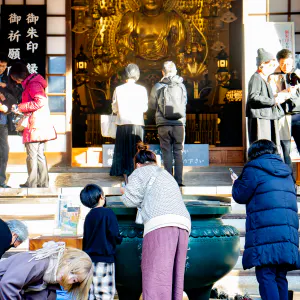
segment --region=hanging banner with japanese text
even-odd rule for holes
[[[46,5],[1,5],[1,35],[2,39],[1,52],[7,53],[9,60],[8,66],[11,66],[16,61],[21,60],[26,63],[30,73],[38,72],[43,76],[45,76],[46,46]]]

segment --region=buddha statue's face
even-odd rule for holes
[[[163,0],[141,0],[141,4],[145,11],[151,12],[158,11],[162,8],[163,4]]]

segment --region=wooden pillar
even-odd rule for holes
[[[296,165],[296,184],[299,185],[300,185],[300,162],[297,162]]]

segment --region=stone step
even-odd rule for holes
[[[109,174],[110,168],[66,168],[62,168],[49,166],[49,172],[50,186],[57,187],[68,186],[84,186],[89,183],[94,183],[105,186],[113,186],[120,184],[123,179],[122,177],[111,177]],[[209,167],[183,167],[183,175],[184,183],[189,186],[231,186],[231,177],[227,166],[211,166]],[[24,183],[27,178],[27,170],[25,165],[9,165],[7,169],[7,185],[17,188],[20,183]],[[237,165],[234,169],[238,174],[241,173],[242,167]]]
[[[122,177],[111,177],[109,174],[110,168],[99,168],[95,167],[85,168],[51,167],[50,165],[49,170],[50,186],[56,187],[84,186],[89,183],[94,183],[105,186],[115,186],[116,184],[120,184],[123,179]],[[211,166],[207,167],[183,167],[183,178],[186,186],[198,186],[202,187],[225,186],[231,186],[231,177],[227,166]],[[7,169],[7,176],[8,180],[7,184],[13,187],[17,188],[20,183],[24,183],[27,178],[27,170],[25,165],[9,165]],[[238,175],[242,172],[242,166],[234,166],[236,167],[231,166]]]
[[[228,168],[230,167],[234,168],[235,173],[238,174],[242,173],[243,165],[234,163],[233,165],[227,165],[229,166],[224,165],[220,166],[212,165],[206,167],[198,166],[183,166],[183,174],[192,172],[197,173],[223,173],[228,175],[229,171]],[[49,173],[71,173],[69,174],[77,173],[105,173],[109,174],[110,170],[110,167],[78,167],[56,166],[48,164]],[[24,164],[8,164],[7,169],[7,173],[27,173],[27,167],[25,161]],[[296,170],[296,165],[294,169]]]

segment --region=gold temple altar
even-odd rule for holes
[[[242,145],[241,85],[236,75],[240,70],[229,70],[229,58],[230,38],[229,25],[237,20],[232,7],[234,0],[189,0],[185,1],[141,0],[115,0],[111,1],[101,0],[75,0],[72,5],[73,17],[72,25],[75,63],[75,71],[73,89],[73,148],[96,147],[106,143],[114,143],[113,139],[101,137],[100,120],[101,114],[111,114],[111,99],[114,88],[124,82],[123,74],[124,68],[128,63],[136,63],[141,71],[140,83],[150,92],[152,86],[161,79],[162,62],[169,60],[175,62],[179,73],[184,79],[188,94],[186,140],[187,144],[199,143],[208,144],[212,147],[232,146],[236,148],[236,162],[243,162]],[[146,141],[153,144],[158,143],[153,112],[148,112],[145,116]],[[238,130],[228,142],[224,137],[230,126],[229,119]],[[230,111],[238,117],[232,118],[227,115]],[[223,110],[224,105],[228,108]]]

